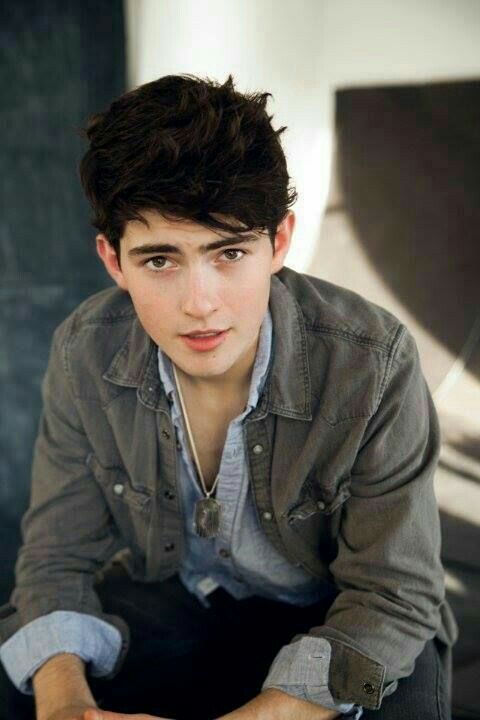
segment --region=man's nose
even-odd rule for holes
[[[217,309],[217,298],[214,280],[206,270],[201,268],[196,268],[190,270],[186,275],[186,281],[184,290],[182,296],[182,311],[186,314],[197,317],[204,317],[210,315],[213,311]]]

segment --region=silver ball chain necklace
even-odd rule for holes
[[[196,502],[194,516],[194,530],[200,537],[211,538],[218,536],[220,521],[220,512],[221,508],[220,504],[215,498],[211,497],[216,488],[219,478],[219,473],[216,477],[211,489],[207,491],[191,429],[179,380],[176,370],[175,364],[172,362],[173,369],[186,427],[195,462],[205,497]]]

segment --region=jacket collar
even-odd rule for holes
[[[250,420],[259,419],[271,412],[291,418],[303,420],[311,420],[311,383],[308,363],[306,333],[304,318],[300,307],[294,296],[277,276],[273,274],[271,281],[269,303],[273,324],[273,349],[269,374],[261,401],[251,415]],[[169,413],[169,403],[159,376],[157,352],[157,346],[140,324],[136,315],[127,339],[115,355],[111,364],[103,376],[106,381],[125,387],[136,387],[139,400],[150,409]]]

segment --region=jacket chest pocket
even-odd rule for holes
[[[349,475],[339,481],[335,488],[328,491],[312,482],[308,479],[298,500],[292,505],[291,505],[286,513],[287,519],[289,524],[294,524],[298,521],[306,520],[314,515],[331,515],[336,512],[351,495],[350,488],[351,477]]]
[[[314,551],[333,558],[336,551],[336,538],[339,528],[341,511],[344,504],[351,495],[350,488],[351,477],[349,476],[340,480],[334,489],[328,491],[317,484],[307,481],[297,502],[292,505],[285,514],[289,527],[301,536],[304,542]]]
[[[118,529],[127,545],[138,550],[145,554],[147,545],[147,541],[152,512],[152,492],[146,488],[135,487],[132,483],[130,478],[123,468],[117,467],[106,468],[101,465],[93,454],[86,461],[101,487]]]

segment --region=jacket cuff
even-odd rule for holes
[[[392,694],[398,686],[398,680],[393,680],[385,685],[386,666],[366,653],[352,640],[339,631],[328,627],[328,640],[331,646],[331,657],[329,677],[329,686],[333,696],[361,705],[365,708],[375,710],[380,708],[383,697]],[[297,635],[293,640],[297,639]]]
[[[360,718],[364,710],[360,705],[349,702],[334,701],[328,685],[331,656],[331,647],[329,641],[324,638],[306,636],[285,646],[279,652],[272,663],[267,677],[262,686],[262,690],[274,687],[296,697],[338,712],[349,717]]]
[[[69,611],[55,611],[49,614],[39,617],[21,628],[0,646],[0,658],[10,679],[17,689],[24,694],[33,695],[32,676],[49,658],[61,653],[71,653],[77,655],[86,663],[90,663],[88,670],[91,675],[97,677],[110,675],[118,662],[122,647],[122,635],[117,628],[102,620],[91,615]]]

